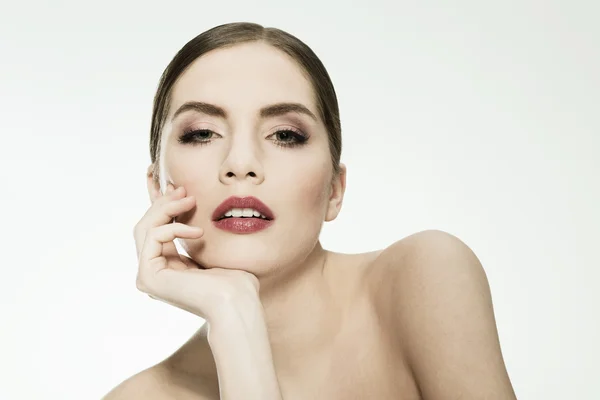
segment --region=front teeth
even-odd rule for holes
[[[248,208],[240,209],[242,208],[233,208],[225,213],[223,217],[256,217],[264,219],[266,219],[266,217],[254,209]]]

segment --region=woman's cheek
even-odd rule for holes
[[[304,174],[298,178],[295,192],[298,197],[298,204],[303,206],[306,212],[312,212],[314,213],[327,203],[329,189],[329,180],[327,175],[320,169],[311,174]]]

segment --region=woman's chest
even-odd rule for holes
[[[305,399],[325,399],[330,400],[375,399],[416,400],[420,399],[417,387],[408,367],[392,342],[396,338],[390,338],[379,324],[378,319],[369,305],[358,305],[353,310],[353,317],[346,323],[328,352],[314,358],[313,362],[303,370],[303,375],[280,381],[284,400]]]

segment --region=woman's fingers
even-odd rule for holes
[[[150,229],[146,235],[146,237],[141,254],[141,261],[152,264],[154,259],[160,258],[162,255],[162,248],[164,243],[171,242],[176,238],[181,238],[190,239],[202,237],[203,232],[202,228],[194,227],[180,223],[171,223],[173,224],[164,225]]]
[[[134,230],[134,235],[138,254],[140,254],[147,231],[152,228],[168,224],[177,216],[192,209],[195,205],[195,196],[190,196],[179,198],[175,198],[165,195],[165,197],[157,200],[150,208],[138,223]]]
[[[163,243],[163,254],[167,259],[168,264],[170,268],[178,270],[185,270],[187,267],[185,263],[181,262],[181,256],[178,251],[174,243],[174,242]],[[169,196],[175,189],[173,185],[169,183],[165,191],[167,202],[169,198],[177,198],[184,194],[178,193],[174,196]],[[163,196],[162,192],[159,196]],[[175,219],[174,220],[168,222],[173,222]]]
[[[140,220],[139,224],[148,228],[168,223],[179,214],[192,208],[195,204],[195,200],[194,196],[187,196],[183,197],[176,194],[169,194],[155,201],[155,203],[149,208],[144,216]]]
[[[173,223],[153,228],[148,231],[145,238],[140,255],[140,259],[138,275],[138,288],[142,291],[146,292],[153,287],[152,283],[156,278],[156,274],[167,267],[167,258],[163,253],[163,245],[172,241],[176,238],[193,239],[201,237],[204,233],[203,228],[193,227],[180,223]],[[182,263],[180,259],[176,261]]]

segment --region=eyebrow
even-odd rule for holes
[[[287,114],[288,113],[297,113],[306,115],[317,121],[315,114],[302,104],[298,103],[283,102],[270,105],[261,108],[259,114],[261,118],[273,117]],[[208,103],[196,101],[190,101],[185,103],[176,110],[171,120],[172,122],[179,115],[190,110],[216,117],[227,118],[227,112],[221,107]]]

